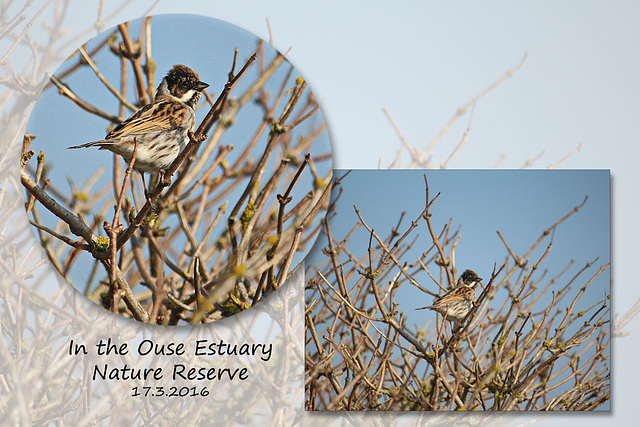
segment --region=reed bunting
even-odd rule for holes
[[[193,132],[195,125],[195,107],[201,96],[201,91],[210,85],[200,80],[197,72],[184,65],[175,65],[163,79],[157,90],[154,102],[144,106],[106,135],[105,139],[67,148],[72,149],[96,146],[114,152],[130,163],[134,149],[134,138],[138,139],[134,169],[141,173],[144,181],[144,172],[152,173],[167,170],[189,141],[189,132]]]
[[[456,287],[448,292],[444,295],[435,299],[433,305],[420,308],[416,310],[431,309],[445,316],[447,320],[458,322],[462,321],[471,309],[475,301],[476,295],[475,289],[482,279],[473,271],[467,268],[459,278]]]

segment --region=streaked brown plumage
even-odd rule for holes
[[[447,320],[458,322],[462,321],[471,309],[476,297],[476,287],[482,280],[473,270],[467,269],[459,278],[456,287],[440,297],[435,299],[433,305],[420,308],[416,310],[427,309],[431,309],[445,316],[446,315]]]
[[[163,79],[157,90],[155,101],[142,107],[131,116],[108,133],[105,139],[71,147],[71,149],[97,146],[101,149],[106,149],[122,156],[128,163],[131,159],[134,147],[134,138],[137,138],[138,145],[134,167],[139,172],[156,172],[167,169],[186,146],[189,140],[188,133],[195,129],[195,114],[194,109],[201,95],[201,91],[209,85],[199,80],[199,75],[188,67],[179,64],[174,66]]]

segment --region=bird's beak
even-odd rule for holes
[[[200,81],[199,83],[198,81],[197,87],[196,85],[197,90],[201,91],[209,86],[210,85],[204,82]]]

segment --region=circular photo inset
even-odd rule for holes
[[[328,206],[332,167],[331,149],[327,127],[317,101],[306,82],[281,53],[251,33],[223,21],[192,15],[159,15],[123,23],[86,42],[53,73],[31,115],[23,141],[21,181],[25,189],[27,215],[53,267],[80,292],[109,311],[146,323],[170,325],[207,323],[241,312],[282,286],[305,257],[317,235]]]

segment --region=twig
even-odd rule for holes
[[[157,200],[161,193],[170,183],[171,178],[185,158],[187,158],[200,142],[204,140],[204,131],[213,124],[213,121],[219,117],[214,114],[219,107],[223,98],[225,98],[235,83],[246,70],[251,63],[255,60],[255,56],[252,56],[239,73],[230,81],[225,85],[225,89],[221,94],[205,119],[198,128],[195,134],[190,134],[190,140],[186,147],[174,161],[170,167],[165,171],[163,179],[159,182],[151,195],[137,215],[132,223],[126,228],[122,234],[118,236],[118,247],[121,247],[131,236],[139,226],[143,223],[144,219],[151,209],[152,204]],[[207,126],[207,118],[209,118],[209,123]]]
[[[138,140],[134,136],[134,146],[131,159],[128,164],[123,181],[121,190],[114,211],[114,216],[110,227],[105,227],[106,230],[109,236],[110,248],[110,258],[109,275],[111,283],[110,292],[112,296],[111,301],[112,305],[111,310],[115,313],[119,312],[115,300],[115,296],[117,289],[116,271],[117,265],[117,242],[116,237],[121,228],[120,217],[120,212],[127,183],[133,169],[135,163],[138,146]]]
[[[137,107],[129,102],[106,78],[98,69],[96,65],[88,54],[82,45],[78,50],[84,60],[91,68],[94,72],[97,77],[114,96],[124,105],[132,111],[136,111]]]
[[[87,243],[89,243],[91,250],[93,250],[98,240],[98,238],[84,222],[78,217],[61,206],[53,199],[40,187],[29,176],[25,170],[21,170],[21,183],[27,190],[31,194],[51,212],[56,216],[69,225],[70,231],[75,235],[84,238]]]
[[[118,124],[122,122],[120,118],[103,111],[96,107],[81,99],[55,76],[51,74],[50,79],[59,90],[61,94],[67,97],[75,104],[84,110],[90,113],[106,119],[114,123]]]
[[[118,29],[122,37],[123,43],[126,50],[126,56],[129,60],[132,66],[136,80],[136,89],[139,101],[143,105],[149,104],[149,97],[145,89],[146,87],[143,79],[142,68],[139,61],[139,57],[133,49],[133,44],[130,38],[129,33],[128,23],[118,24]]]

